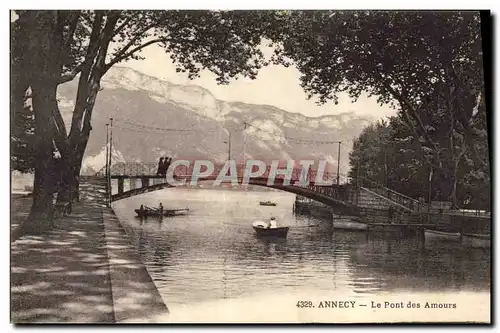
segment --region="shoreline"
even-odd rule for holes
[[[157,323],[166,322],[169,315],[168,309],[144,265],[132,245],[131,240],[112,208],[106,207],[102,190],[107,185],[102,179],[89,177],[82,181],[81,202],[74,204],[72,214],[54,220],[54,228],[42,234],[33,236],[25,235],[11,242],[10,253],[10,287],[11,291],[10,306],[11,323],[16,324],[45,323]],[[20,220],[29,212],[31,200],[17,200],[17,209],[11,212],[11,228],[15,227],[13,222]]]
[[[162,298],[147,269],[140,259],[138,254],[132,245],[130,236],[112,208],[102,208],[104,225],[110,274],[111,278],[111,286],[113,298],[113,310],[116,323],[141,323],[162,321],[168,319],[169,311],[167,306]]]

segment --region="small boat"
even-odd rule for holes
[[[155,209],[151,208],[147,207],[149,208],[145,208],[141,213],[141,209],[135,209],[135,211],[138,217],[149,217],[170,216],[186,215],[190,210],[188,208],[182,209],[170,209],[172,210],[167,209],[163,210],[163,212],[161,215],[159,209]]]
[[[475,248],[489,248],[490,246],[490,235],[488,234],[479,234],[465,233],[460,234],[462,235],[461,242],[462,240],[462,245]]]
[[[262,206],[276,206],[277,204],[277,203],[269,201],[261,201],[260,204]]]
[[[288,233],[289,227],[285,227],[269,228],[266,227],[253,225],[254,230],[258,236],[271,237],[275,237],[286,238]]]
[[[424,232],[426,242],[427,241],[435,240],[446,241],[460,241],[461,236],[460,232],[450,232],[434,230],[429,229],[425,229]]]
[[[367,230],[368,228],[368,224],[354,220],[355,219],[344,217],[334,217],[332,221],[332,225],[334,229],[352,230],[359,231]]]

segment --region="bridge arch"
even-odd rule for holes
[[[273,185],[267,185],[268,178],[250,178],[247,184],[276,189],[286,192],[296,194],[322,203],[332,208],[336,213],[354,216],[360,215],[356,206],[348,203],[338,198],[336,191],[337,185],[327,186],[322,186],[311,183],[307,186],[300,186],[293,183],[289,185],[283,183],[283,179],[276,179]],[[112,202],[142,194],[169,188],[174,188],[179,186],[171,184],[166,181],[156,184],[149,184],[149,179],[160,178],[158,177],[147,177],[147,181],[144,181],[144,177],[112,176],[111,179],[118,179],[122,184],[117,194],[111,196]],[[130,179],[136,181],[138,178],[143,179],[141,187],[131,189],[127,191],[123,191],[123,183],[124,179]],[[199,182],[203,182],[214,181],[216,177],[199,178]],[[241,184],[242,179],[238,177],[238,183]]]

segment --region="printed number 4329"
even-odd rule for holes
[[[310,308],[314,307],[312,301],[298,301],[296,305],[297,307],[302,308]]]

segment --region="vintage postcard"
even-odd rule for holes
[[[11,232],[11,323],[360,323],[491,323],[491,194],[489,129],[491,102],[487,87],[491,74],[491,19],[489,11],[261,10],[12,10],[10,14]]]

